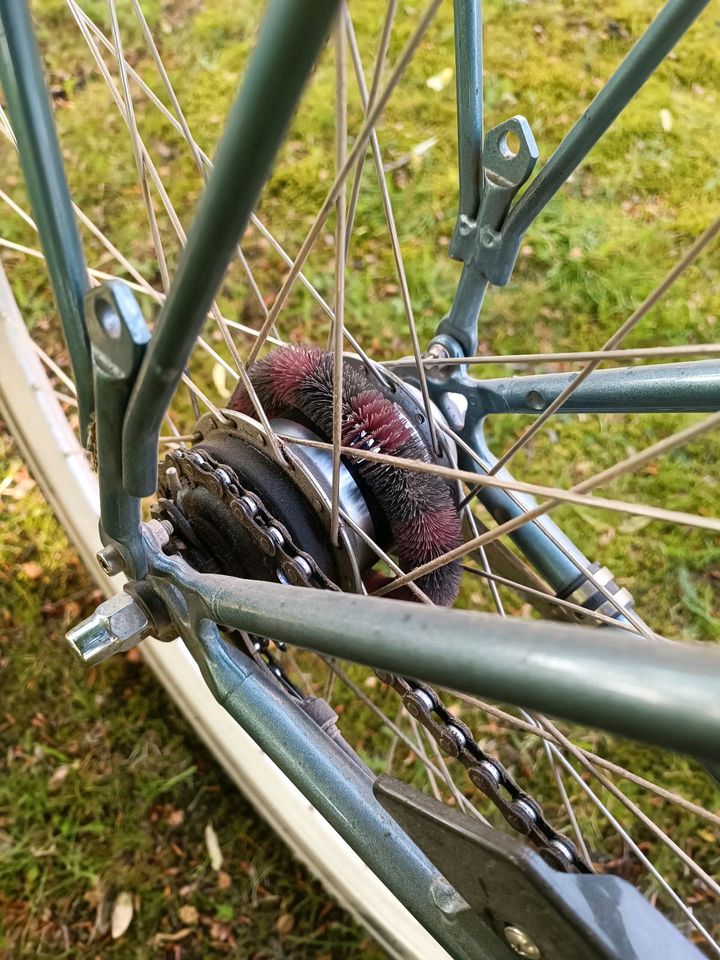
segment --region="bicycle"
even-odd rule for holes
[[[72,208],[26,3],[1,1],[0,78],[21,160],[72,364],[73,378],[28,334],[3,274],[2,410],[72,539],[110,592],[109,577],[124,572],[129,583],[68,637],[76,653],[90,664],[145,640],[144,653],[220,759],[320,874],[395,954],[483,957],[609,956],[695,956],[698,951],[632,887],[616,876],[596,874],[562,778],[585,791],[571,758],[627,806],[602,771],[611,767],[541,714],[680,751],[717,770],[716,653],[707,645],[660,641],[611,572],[587,557],[547,514],[562,502],[717,533],[720,523],[708,516],[591,495],[593,490],[705,435],[719,424],[720,347],[713,344],[623,350],[618,346],[720,232],[716,220],[599,351],[544,354],[545,362],[580,361],[581,372],[474,379],[468,368],[508,360],[478,348],[477,327],[488,285],[507,285],[528,228],[705,5],[682,0],[668,3],[533,180],[538,151],[529,123],[518,115],[483,132],[480,4],[455,2],[459,180],[458,214],[448,252],[464,264],[452,306],[422,354],[375,126],[441,3],[432,0],[384,77],[396,4],[388,4],[368,90],[349,13],[335,1],[317,0],[313,10],[271,1],[212,169],[189,128],[139,3],[131,2],[170,107],[125,59],[117,9],[111,1],[108,38],[74,0],[67,1],[128,128],[163,293],[96,227],[93,234],[132,280],[128,283],[87,271]],[[277,240],[251,211],[322,46],[335,30],[337,175],[295,259],[278,250],[288,269],[270,306],[256,292],[253,264],[239,245],[247,222],[276,250]],[[566,413],[710,413],[567,489],[516,481],[506,467],[560,410]],[[370,357],[344,323],[349,247],[368,149],[378,174],[381,207],[387,220],[413,358],[381,363]],[[575,841],[555,828],[533,796],[428,684],[521,707],[519,716],[482,701],[480,709],[543,739]],[[371,772],[339,730],[329,698],[335,676],[412,751],[459,809],[452,811],[406,785]],[[184,143],[207,184],[187,238],[135,119],[130,82],[146,94]],[[330,321],[329,350],[287,346],[277,328],[297,280]],[[259,328],[225,319],[214,297],[234,257],[258,303]],[[331,213],[336,217],[332,307],[302,271]],[[338,658],[372,667],[383,691],[397,693],[414,724],[409,735],[336,662]],[[719,950],[711,932],[665,882],[606,806],[604,812],[707,949]],[[188,373],[195,342],[237,386],[218,406]],[[487,583],[499,615],[444,610],[471,575]],[[496,458],[486,437],[487,420],[502,413],[536,417]],[[488,825],[452,777],[443,754],[455,759],[500,817]],[[498,585],[521,592],[549,622],[507,619]],[[184,247],[172,279],[155,207],[157,196]],[[351,147],[348,142],[347,63],[356,71],[363,121]],[[720,892],[715,879],[665,834],[660,838],[710,895]],[[662,360],[669,354],[705,359],[597,371],[606,359]],[[152,337],[135,293],[161,306]],[[66,415],[73,408],[56,384],[77,392],[78,441]],[[225,354],[199,336],[210,315]],[[119,87],[103,65],[103,48],[121,64]],[[98,464],[99,504],[85,456],[86,447]],[[141,499],[157,492],[152,519],[142,522]],[[693,810],[716,827],[715,813]],[[172,400],[175,413],[159,434]]]

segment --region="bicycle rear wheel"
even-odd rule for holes
[[[99,96],[105,82],[110,89],[110,99],[115,102],[121,116],[126,120],[132,133],[132,146],[140,151],[146,182],[139,185],[145,201],[138,208],[146,212],[150,222],[150,242],[129,254],[118,254],[123,241],[131,252],[135,242],[128,220],[122,219],[122,227],[117,228],[117,242],[108,242],[110,217],[118,215],[118,207],[134,194],[137,203],[138,184],[126,182],[104,212],[103,229],[92,233],[102,256],[111,255],[149,305],[162,300],[165,281],[177,254],[177,244],[168,238],[177,233],[181,244],[183,237],[181,221],[172,203],[187,203],[186,179],[192,175],[193,164],[207,169],[206,161],[189,131],[188,122],[170,95],[172,88],[161,70],[162,59],[151,37],[148,37],[141,20],[122,23],[129,28],[126,43],[148,44],[144,68],[157,71],[154,82],[160,82],[161,97],[136,67],[127,67],[127,79],[132,82],[134,93],[146,99],[143,107],[135,106],[131,111],[121,85],[116,83],[106,62],[116,69],[113,57],[123,62],[117,39],[112,37],[111,23],[104,34],[75,3],[68,3],[69,15],[83,30],[84,40],[88,43],[94,70],[99,74],[89,86],[88,100]],[[221,308],[214,318],[217,325],[201,345],[192,362],[187,394],[179,394],[173,409],[172,420],[162,444],[167,450],[193,443],[193,430],[201,405],[207,405],[211,413],[221,412],[230,392],[233,378],[241,374],[234,366],[241,350],[251,357],[255,353],[260,330],[268,334],[268,343],[277,344],[281,339],[323,339],[333,311],[328,302],[332,268],[322,262],[316,267],[320,279],[315,286],[303,275],[297,277],[304,290],[295,294],[282,270],[288,267],[288,256],[281,247],[279,252],[275,236],[258,219],[239,259],[232,279],[228,282]],[[45,358],[41,364],[39,355],[28,339],[20,337],[16,314],[6,335],[8,339],[8,357],[16,358],[19,373],[13,373],[15,361],[2,373],[3,394],[13,432],[20,437],[20,442],[41,481],[44,481],[50,498],[87,562],[93,567],[94,539],[90,536],[94,529],[96,514],[89,514],[85,523],[86,512],[94,505],[91,479],[71,430],[67,427],[67,417],[72,418],[72,407],[63,391],[68,387],[52,364],[64,374],[63,357],[57,343],[52,347],[41,330],[34,329],[36,345],[41,345]],[[517,749],[512,738],[519,738],[521,755],[543,758],[549,750],[550,785],[558,791],[552,803],[556,804],[568,833],[583,833],[577,827],[576,809],[581,808],[592,838],[599,839],[601,848],[606,844],[612,857],[620,853],[621,866],[625,866],[624,847],[632,841],[635,845],[630,848],[642,863],[648,890],[652,896],[660,882],[641,858],[643,852],[621,824],[614,842],[608,839],[609,828],[597,826],[598,809],[615,831],[619,822],[615,814],[615,805],[629,811],[630,819],[637,813],[633,806],[628,807],[615,793],[609,806],[603,799],[607,785],[598,778],[598,760],[592,750],[583,742],[578,755],[572,753],[572,744],[559,741],[549,726],[540,727],[541,735],[538,739],[533,732],[533,720],[500,709],[497,713],[472,713],[476,706],[457,704],[457,710],[467,710],[473,719],[481,716],[509,724],[510,752]],[[382,343],[373,341],[372,328],[368,325],[373,312],[370,305],[385,304],[386,322],[389,330],[395,330],[389,325],[395,311],[402,311],[408,321],[407,341],[402,340],[399,333],[392,333],[400,346],[393,352],[402,352],[406,345],[415,346],[418,338],[408,297],[408,272],[402,268],[402,259],[396,252],[402,247],[396,229],[391,228],[390,252],[382,255],[383,269],[393,258],[399,274],[396,281],[381,270],[373,273],[373,262],[380,256],[376,245],[379,222],[387,215],[387,200],[382,188],[384,180],[381,180],[379,193],[369,195],[367,206],[361,209],[362,217],[358,213],[357,224],[370,232],[371,242],[368,249],[361,250],[355,272],[348,271],[347,286],[356,285],[354,300],[351,289],[349,302],[353,303],[354,319],[369,350],[382,351]],[[580,420],[572,425],[564,425],[563,436],[568,454],[557,475],[567,482],[590,470],[592,466],[606,466],[609,461],[593,439],[602,434],[606,439],[609,458],[618,458],[618,451],[624,451],[639,440],[654,440],[663,436],[663,425],[656,421],[648,429],[635,419],[605,426],[599,420]],[[506,588],[508,578],[500,575],[479,559],[467,573],[462,601],[481,607],[497,606],[500,612],[528,613],[522,608],[523,597],[538,599],[531,591],[538,588],[536,581],[510,583],[513,600],[496,588],[479,597],[471,585],[475,580]],[[386,752],[390,765],[397,760],[398,742],[408,747],[407,738],[428,771],[429,787],[466,809],[466,786],[457,784],[457,776],[449,772],[442,758],[433,757],[432,745],[425,745],[422,733],[410,727],[409,732],[402,730],[404,740],[388,725],[393,737],[391,749]],[[293,165],[301,170],[305,167],[317,172],[320,184],[330,176],[323,152],[325,140],[306,138],[299,144],[291,138],[285,163],[271,187],[267,200],[268,209],[276,213],[279,186],[287,186]],[[394,163],[384,165],[395,178],[393,197],[408,213],[407,204],[403,204],[402,195],[411,188],[412,169],[428,150],[436,149],[422,140],[418,145],[406,132],[396,138]],[[645,597],[650,604],[660,599],[663,614],[677,632],[691,633],[698,629],[698,621],[686,612],[678,611],[672,601],[673,584],[668,579],[659,589],[656,588],[652,569],[647,569],[640,579],[640,590],[634,589],[636,596]],[[346,901],[356,912],[363,914],[368,894],[358,893],[357,864],[347,853],[330,852],[330,848],[323,845],[317,862],[311,864],[321,872],[334,863],[344,863],[340,880],[333,874],[328,881],[334,889],[346,891],[352,902]],[[538,481],[546,468],[547,455],[556,441],[541,438],[533,449],[541,462],[534,467],[526,449],[522,450],[522,428],[526,423],[518,418],[499,424],[493,441],[520,443],[516,451],[520,456],[516,462],[526,468],[529,479]],[[590,522],[581,531],[590,540],[606,540],[605,550],[614,542],[613,553],[621,552],[618,544],[625,543],[630,549],[633,539],[642,528],[637,516],[623,529],[621,523],[593,526]],[[430,320],[443,308],[437,305],[439,291],[429,288],[418,275],[418,263],[431,262],[427,250],[415,262],[416,301],[424,305],[420,312],[422,325],[429,328]],[[187,696],[188,686],[192,687],[196,676],[180,657],[171,665],[158,660],[164,651],[150,645],[149,656],[158,665],[159,672],[167,678],[176,672],[182,673],[173,694],[185,700]],[[191,713],[205,739],[213,737],[212,749],[224,751],[220,738],[215,738],[213,731],[220,729],[215,705],[203,700],[203,706],[194,706]],[[299,672],[315,691],[324,689],[330,698],[335,682],[323,666],[319,675],[316,666],[307,666],[307,660],[297,657]],[[595,319],[608,325],[624,307],[622,296],[611,306],[612,292],[602,286],[594,299],[600,303]],[[338,678],[344,683],[349,679],[355,688],[348,685],[341,703],[346,704],[348,697],[360,716],[360,703],[363,711],[372,709],[362,696],[370,699],[365,691],[374,691],[372,686],[360,686],[353,675]],[[447,84],[447,74],[442,70],[428,75],[422,68],[411,79],[414,98],[418,87],[442,92]],[[311,828],[296,813],[288,821],[288,840],[301,845],[300,852],[306,860],[315,841],[304,846],[302,837],[310,835]],[[390,945],[403,939],[397,935],[399,915],[395,906],[381,926],[383,942]],[[498,327],[519,308],[520,300],[513,294],[501,301],[494,321]],[[703,470],[711,463],[713,447],[697,444],[692,451],[692,469]],[[313,193],[325,194],[316,184],[303,183],[300,197],[296,198],[301,222],[309,213],[304,201],[311,199]],[[315,111],[324,96],[323,78],[328,81],[328,60],[319,65],[317,86],[311,94]],[[262,270],[263,285],[273,283],[283,292],[268,303],[260,292],[255,274]],[[316,231],[326,245],[326,261],[334,257],[339,262],[335,246],[339,241],[323,231],[322,225]],[[280,789],[276,784],[262,789],[258,785],[255,801],[267,813],[270,794]],[[586,774],[594,783],[601,783],[593,797],[583,803],[581,782]],[[245,314],[241,321],[224,319],[232,302],[243,300]],[[257,776],[256,750],[248,744],[248,757],[242,772]],[[151,160],[144,143],[159,135],[154,124],[161,123],[162,139],[152,144],[160,159]],[[75,119],[66,121],[69,129],[66,132],[77,136],[77,143],[88,143]],[[699,556],[702,550],[710,551],[705,534],[694,534],[693,548]],[[554,332],[563,347],[570,336],[561,317]],[[643,498],[643,483],[621,488],[631,499]],[[701,497],[692,507],[699,514],[707,509],[705,500],[711,498],[712,483]],[[646,791],[651,805],[660,794],[647,786],[646,779],[630,781]],[[363,108],[362,90],[350,101],[350,115],[354,109],[358,118]],[[443,267],[436,278],[438,290],[448,284],[451,267]],[[515,331],[506,340],[495,330],[495,337],[502,344],[502,353],[519,337]],[[574,533],[582,527],[568,509],[563,516]],[[559,751],[569,764],[569,756],[582,772],[570,772],[554,751]],[[536,272],[526,279],[532,297],[537,295]],[[401,113],[388,116],[388,130],[402,123]],[[706,870],[693,874],[705,890],[708,887]],[[439,21],[436,38],[447,35],[447,21]],[[373,745],[369,746],[370,759],[378,767],[380,764]],[[367,36],[377,42],[377,30],[366,24]],[[429,956],[427,944],[411,948],[424,956]],[[325,115],[326,133],[329,127],[343,125]],[[704,811],[711,816],[704,821],[710,823],[711,829],[718,828],[712,811]],[[280,313],[280,304],[288,293],[288,313]],[[569,250],[570,264],[578,261],[577,251],[574,247]],[[557,363],[557,351],[545,357],[545,363]],[[606,168],[612,167],[612,154],[605,155],[602,161]],[[414,24],[403,23],[399,33],[406,34]],[[642,820],[641,832],[649,829],[654,838],[658,835]],[[677,851],[667,845],[667,837],[658,841],[675,855]],[[554,256],[554,250],[542,252],[540,259]],[[118,129],[118,144],[125,135],[121,124]],[[653,622],[653,628],[660,629],[661,615]],[[312,336],[319,325],[324,324],[320,336]],[[515,348],[516,355],[527,343],[526,339]],[[443,182],[443,173],[435,170],[439,184]],[[324,826],[318,826],[314,837],[321,836]],[[688,931],[693,918],[684,915]],[[293,230],[289,230],[287,244],[294,240]],[[58,483],[63,468],[67,482]],[[356,727],[353,734],[360,742],[363,740]],[[639,350],[632,351],[631,358],[642,356]],[[222,757],[224,764],[234,762],[229,757]],[[178,163],[177,171],[171,166],[176,157]],[[199,187],[199,177],[192,188],[195,192]],[[363,286],[368,285],[372,293],[368,296]],[[689,808],[680,804],[679,809],[689,813]],[[403,237],[403,245],[411,244],[407,237]],[[280,329],[271,331],[276,320]],[[632,797],[624,799],[636,807]],[[582,298],[574,305],[583,308]],[[376,58],[382,64],[384,52]],[[153,275],[153,265],[157,263],[157,274]],[[359,295],[361,285],[366,301]],[[627,772],[616,774],[622,780]],[[281,795],[284,797],[287,788],[283,786]],[[373,910],[375,909],[376,895],[373,895]],[[383,170],[382,158],[377,166]],[[581,276],[573,276],[580,284]],[[47,389],[37,387],[44,382]],[[572,601],[564,609],[572,609]],[[392,46],[391,55],[398,55]],[[270,261],[271,253],[278,260]],[[347,198],[351,208],[352,195]],[[554,243],[557,235],[550,233]],[[444,111],[449,105],[443,100]],[[528,260],[533,252],[525,253]],[[359,176],[358,184],[365,183]],[[673,823],[675,814],[668,818]],[[75,191],[77,197],[81,191],[80,188]],[[379,154],[373,153],[374,162]],[[13,312],[9,307],[5,315]],[[648,356],[661,356],[651,352]],[[52,415],[48,414],[52,402]],[[697,773],[693,770],[693,783]],[[315,824],[312,814],[307,814]],[[47,424],[44,430],[41,420]],[[229,738],[223,742],[234,742]],[[687,337],[687,330],[681,331]]]

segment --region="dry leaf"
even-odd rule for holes
[[[211,866],[214,871],[219,871],[223,862],[223,856],[216,833],[211,823],[208,823],[205,829],[205,837],[206,845]]]
[[[221,870],[218,875],[218,886],[221,890],[227,889],[231,886],[232,882],[230,875],[226,872]]]
[[[62,764],[54,770],[49,779],[48,784],[49,789],[52,790],[59,788],[66,778],[72,767],[68,764]]]
[[[281,936],[287,935],[293,930],[295,922],[293,916],[287,912],[279,916],[275,924],[275,931]]]
[[[43,574],[43,567],[36,562],[30,562],[21,564],[21,569],[25,576],[32,580],[40,578]]]
[[[426,86],[436,92],[440,92],[449,84],[453,77],[453,69],[450,67],[446,67],[438,73],[430,77],[426,81]]]
[[[668,133],[672,130],[673,122],[673,118],[670,110],[666,108],[662,108],[659,112],[661,125],[664,132]]]
[[[113,939],[117,939],[123,935],[129,927],[133,916],[133,901],[132,894],[126,891],[122,891],[116,898],[113,907],[111,917],[111,935]]]
[[[178,912],[179,917],[183,924],[192,925],[197,924],[199,917],[199,913],[196,907],[190,904],[186,904],[181,906]]]
[[[216,362],[213,367],[212,372],[212,378],[214,386],[219,395],[224,399],[226,399],[231,395],[232,391],[227,385],[227,371],[223,366]]]

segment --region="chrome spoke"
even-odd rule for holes
[[[75,384],[67,374],[62,369],[34,340],[32,344],[33,349],[42,361],[63,384],[70,392],[73,398],[76,398],[77,392]]]
[[[582,482],[575,485],[568,490],[490,476],[479,476],[468,471],[376,452],[356,447],[341,446],[341,453],[350,458],[389,464],[401,469],[427,473],[465,482],[549,498],[546,502],[527,511],[523,515],[506,522],[433,561],[433,570],[512,531],[525,523],[545,514],[563,502],[623,513],[720,532],[720,520],[643,504],[589,495],[590,491],[636,469],[651,460],[703,434],[720,427],[720,412],[680,431]],[[324,442],[278,434],[289,444],[332,450],[332,445]],[[422,568],[424,574],[431,571],[427,565]]]
[[[397,228],[385,175],[377,134],[374,128],[370,135],[370,144],[396,271],[422,397],[433,449],[438,452],[438,439],[425,370],[421,362],[422,356]],[[366,113],[372,108],[379,86],[390,30],[391,19],[394,14],[394,3],[390,3],[382,35],[380,50],[377,59],[372,89],[368,97],[367,89],[352,22],[348,16],[348,36],[360,92],[362,106]],[[350,212],[348,216],[349,228],[346,251],[347,255],[355,212],[365,154],[358,160]]]
[[[476,365],[539,365],[547,363],[578,362],[589,360],[616,360],[659,359],[673,357],[713,357],[720,356],[720,343],[707,343],[705,344],[666,346],[589,351],[551,352],[536,354],[512,354],[449,358],[426,357],[422,358],[422,366],[427,367],[437,367]],[[408,365],[406,357],[381,362],[387,367]]]
[[[571,488],[570,496],[588,491],[630,471],[664,453],[720,426],[720,413],[709,416],[700,422],[680,431],[632,456],[610,468]],[[552,499],[522,515],[508,521],[432,561],[417,568],[376,591],[376,595],[383,595],[435,570],[452,560],[459,559],[476,549],[518,528],[529,520],[545,514],[561,501],[556,492]],[[654,517],[672,522],[680,522],[707,529],[720,530],[720,521],[685,515],[681,521],[677,512],[638,507],[628,512],[639,511],[639,515]],[[376,454],[369,456],[369,451],[348,450],[349,455],[361,455],[372,459],[383,455]],[[619,510],[618,501],[605,501],[608,509]],[[497,479],[494,477],[475,478],[475,482],[485,483]],[[601,498],[591,498],[591,502],[598,507],[602,503]],[[408,461],[409,469],[416,462]]]
[[[720,232],[720,217],[713,222],[686,252],[658,285],[643,302],[604,345],[601,352],[614,349],[637,325],[645,316],[662,298],[675,282],[695,261]],[[601,364],[603,358],[598,358],[589,362],[570,383],[545,409],[529,428],[496,462],[490,472],[495,473],[500,469],[537,434],[549,417],[559,410],[565,402],[591,373]]]
[[[397,4],[397,0],[389,0],[382,27],[370,92],[368,91],[351,16],[347,17],[347,35],[364,115],[375,102],[380,88],[380,83],[387,56]],[[354,223],[366,156],[364,152],[358,158],[353,181],[348,216],[347,240],[345,254],[347,259]],[[377,143],[377,135],[374,129],[371,134],[371,142]]]
[[[411,36],[392,71],[389,79],[366,116],[365,121],[355,140],[352,150],[348,153],[346,161],[325,199],[305,240],[301,246],[290,269],[260,330],[260,335],[251,348],[248,358],[248,365],[256,358],[271,327],[290,294],[295,281],[315,243],[348,176],[361,153],[365,151],[372,131],[395,87],[399,81],[440,5],[441,0],[431,0],[415,30]]]
[[[343,180],[335,200],[336,229],[335,234],[335,318],[331,329],[330,340],[333,356],[332,457],[331,526],[331,541],[337,547],[339,543],[339,505],[342,431],[343,415],[343,360],[345,300],[346,184]],[[345,22],[347,18],[347,9],[343,1],[338,15],[335,34],[336,120],[336,173],[339,178],[346,163],[347,145],[347,107]]]
[[[669,898],[704,939],[717,955],[720,955],[720,948],[712,935],[695,916],[679,895],[675,891],[632,837],[592,789],[557,748],[554,748],[557,759],[595,806],[600,810],[611,825],[632,851],[637,858],[660,885]]]
[[[472,575],[481,577],[496,584],[505,586],[516,592],[521,592],[538,597],[547,602],[570,611],[583,618],[594,619],[599,623],[607,625],[633,633],[638,631],[630,624],[626,624],[613,618],[556,596],[548,592],[544,592],[518,582],[499,575],[489,570],[479,568],[464,564],[463,569]]]
[[[596,577],[593,571],[579,561],[576,555],[571,552],[561,538],[556,536],[550,529],[543,529],[543,533],[550,541],[575,567],[580,575],[613,606],[615,610],[633,625],[639,634],[653,640],[655,636],[640,617],[635,614],[631,609],[621,606],[616,596],[602,583]],[[489,466],[477,452],[471,447],[454,431],[448,430],[447,434],[482,470],[487,471]],[[524,510],[525,506],[513,491],[507,491],[508,495],[516,506]],[[536,525],[535,520],[530,521]],[[464,499],[469,500],[469,495]]]
[[[581,765],[588,772],[651,833],[678,858],[713,895],[720,898],[720,884],[711,877],[674,841],[606,776],[591,763],[583,754],[552,722],[541,716],[533,716],[532,719],[552,733],[555,739],[567,753],[573,756]]]
[[[581,748],[574,745],[590,763],[607,771],[619,778],[631,782],[662,799],[715,826],[720,828],[720,815],[696,804],[681,795],[667,789],[585,748]],[[524,720],[494,705],[457,691],[451,691],[452,695],[509,726],[527,733],[542,740],[561,746],[562,744],[553,733],[534,722]]]

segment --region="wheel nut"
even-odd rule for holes
[[[82,662],[89,666],[99,663],[117,653],[127,651],[151,634],[151,626],[145,613],[138,603],[128,594],[123,593],[101,603],[92,615],[67,633],[66,638],[72,650]]]

